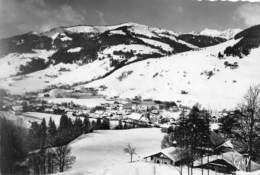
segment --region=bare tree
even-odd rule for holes
[[[133,155],[136,154],[136,148],[131,145],[132,144],[127,144],[127,145],[123,150],[124,152],[130,155],[130,162],[134,161],[133,160]]]
[[[61,172],[62,172],[67,169],[71,167],[71,166],[75,161],[75,156],[71,156],[71,151],[69,147],[67,146],[69,145],[64,145],[62,146],[58,146],[60,147],[55,148],[55,153],[56,165],[60,173]]]
[[[244,98],[244,99],[243,103],[239,105],[240,121],[240,132],[239,134],[247,146],[249,159],[247,170],[248,171],[252,170],[251,169],[251,160],[254,155],[254,143],[257,137],[257,123],[256,121],[260,119],[260,87],[259,85],[257,86],[251,86],[248,90]]]

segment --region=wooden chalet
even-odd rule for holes
[[[199,168],[209,169],[213,170],[217,172],[224,173],[228,173],[230,174],[234,172],[239,170],[244,171],[246,170],[248,163],[248,159],[241,154],[235,151],[231,151],[227,152],[217,155],[206,156],[195,161],[194,162],[194,167]],[[255,162],[251,161],[251,171],[253,171],[260,170],[260,165]]]
[[[167,164],[175,166],[175,165],[179,165],[182,160],[186,158],[181,156],[183,155],[182,154],[183,150],[180,148],[173,147],[169,147],[161,150],[157,152],[156,152],[144,157],[144,159],[145,161],[160,164]]]

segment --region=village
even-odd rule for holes
[[[74,103],[75,98],[56,98],[55,97],[56,101],[51,98],[44,96],[45,97],[38,96],[34,94],[29,94],[25,96],[7,96],[3,98],[1,109],[3,111],[11,111],[19,123],[22,124],[24,119],[26,123],[28,119],[21,116],[25,114],[41,113],[45,116],[49,114],[52,115],[60,115],[65,114],[73,118],[82,117],[87,117],[91,119],[106,118],[110,120],[110,122],[117,123],[120,121],[127,123],[135,128],[136,127],[160,127],[166,130],[179,118],[180,111],[180,107],[174,102],[169,102],[155,101],[150,99],[146,99],[142,100],[140,97],[136,97],[133,99],[120,99],[117,97],[111,98],[107,98],[93,94],[83,97],[87,100],[92,100],[101,101],[95,105],[89,106],[84,104],[78,104]],[[32,116],[31,120],[34,121]]]
[[[117,97],[105,99],[101,96],[97,96],[93,94],[87,98],[96,99],[103,99],[103,101],[97,105],[92,107],[76,104],[72,101],[56,103],[49,101],[49,96],[38,97],[40,95],[30,94],[26,96],[21,96],[17,95],[13,96],[8,95],[3,97],[1,108],[1,114],[9,117],[9,119],[15,121],[18,125],[30,127],[33,122],[41,123],[44,117],[47,121],[53,119],[58,125],[61,116],[65,115],[74,120],[79,118],[83,121],[85,117],[92,121],[103,120],[108,119],[110,123],[110,130],[116,129],[120,122],[123,127],[119,129],[144,128],[160,128],[161,132],[166,134],[162,141],[161,150],[156,151],[149,154],[147,153],[138,161],[162,165],[168,165],[179,168],[181,172],[190,171],[189,167],[183,166],[189,162],[190,167],[204,171],[211,171],[219,173],[228,174],[238,171],[246,171],[250,168],[250,171],[255,171],[260,169],[260,164],[253,161],[249,161],[249,157],[245,150],[238,144],[224,137],[219,129],[220,125],[218,118],[220,116],[211,116],[210,121],[210,126],[209,141],[206,145],[195,147],[195,150],[199,150],[202,154],[196,156],[191,159],[190,154],[187,149],[181,148],[181,141],[177,142],[176,138],[172,140],[166,137],[171,137],[171,135],[181,119],[181,116],[187,115],[193,110],[190,108],[176,105],[176,102],[166,102],[156,101],[149,99],[143,99],[139,97],[132,99],[121,99]],[[222,116],[227,114],[223,111]],[[59,99],[67,99],[65,98],[56,98]]]

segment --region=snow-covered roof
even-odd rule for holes
[[[166,148],[161,150],[157,152],[155,152],[149,155],[144,157],[145,158],[153,156],[153,155],[162,154],[169,158],[170,159],[174,162],[178,161],[182,158],[180,156],[181,148],[173,147],[168,147],[170,148]]]
[[[171,118],[175,119],[175,120],[179,118],[180,114],[180,112],[172,112],[165,110],[164,109],[161,113],[161,116],[165,118]]]
[[[246,163],[246,158],[241,154],[235,151],[229,151],[231,152],[227,152],[220,155],[213,155],[208,157],[208,156],[203,157],[203,159],[201,162],[201,159],[194,161],[194,167],[204,165],[200,163],[205,161],[205,165],[207,161],[209,163],[214,162],[219,160],[223,160],[234,167],[239,170],[244,170]],[[255,162],[251,161],[251,170],[253,171],[258,170],[260,169],[260,165]]]
[[[216,149],[220,148],[221,147],[232,148],[233,150],[234,146],[231,141],[232,140],[229,140],[220,145],[215,148]]]
[[[138,113],[132,113],[129,115],[127,115],[127,118],[135,120],[140,120],[142,116],[142,114]]]

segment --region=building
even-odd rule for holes
[[[168,147],[170,148],[166,148],[159,151],[151,154],[145,157],[144,156],[145,161],[151,162],[159,164],[167,164],[175,166],[175,165],[179,165],[179,163],[185,158],[183,157],[182,159],[182,149],[174,147]]]
[[[209,169],[213,170],[217,172],[223,173],[227,173],[232,174],[230,173],[240,170],[245,172],[248,165],[248,158],[243,156],[243,155],[235,151],[231,151],[220,154],[216,155],[206,156],[195,161],[194,162],[194,167],[199,168]],[[253,171],[260,170],[260,165],[253,161],[251,161],[251,171]]]

